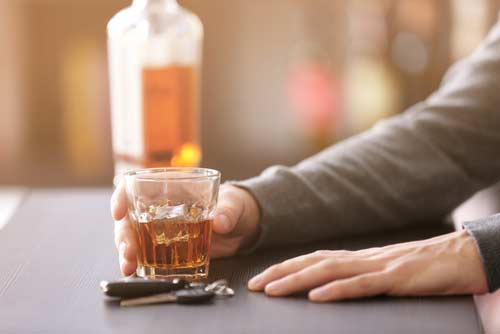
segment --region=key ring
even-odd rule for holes
[[[208,291],[214,292],[218,297],[231,297],[235,295],[235,293],[233,289],[228,286],[228,281],[225,279],[220,279],[208,284],[200,282],[193,282],[189,284],[190,289],[191,288],[202,288]]]
[[[214,292],[217,296],[222,297],[230,297],[234,296],[235,293],[233,289],[228,286],[228,281],[224,279],[220,279],[206,286],[205,289],[206,291],[210,291]]]

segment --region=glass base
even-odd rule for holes
[[[191,281],[204,279],[208,277],[208,273],[209,265],[208,261],[205,263],[196,267],[172,268],[161,268],[150,266],[138,265],[136,272],[137,276],[148,279],[163,279],[180,278]]]

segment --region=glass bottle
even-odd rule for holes
[[[199,142],[199,88],[202,53],[203,27],[198,17],[180,6],[176,0],[134,0],[131,6],[122,10],[113,17],[108,24],[108,45],[110,81],[113,150],[115,164],[115,177],[130,169],[150,167],[183,166],[197,166],[202,158]]]

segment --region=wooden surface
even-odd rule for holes
[[[401,298],[383,297],[358,301],[326,304],[311,304],[302,296],[278,299],[247,291],[245,285],[248,278],[270,264],[291,256],[319,248],[337,248],[354,249],[425,237],[446,231],[444,227],[431,230],[415,230],[341,241],[295,249],[267,251],[251,256],[214,261],[211,267],[211,278],[228,277],[237,294],[233,299],[217,300],[214,304],[199,306],[162,305],[125,309],[119,308],[115,302],[104,299],[99,290],[99,282],[104,279],[110,280],[119,276],[112,232],[112,222],[109,216],[109,190],[67,190],[62,191],[34,191],[24,202],[13,219],[0,233],[0,333],[167,333],[338,333],[481,333],[481,326],[471,297]]]

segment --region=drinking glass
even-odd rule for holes
[[[209,270],[212,223],[216,209],[220,182],[220,172],[212,169],[184,167],[171,167],[136,170],[125,173],[124,178],[127,197],[129,218],[135,231],[139,247],[137,258],[138,264],[136,272],[138,276],[146,278],[164,278],[179,277],[191,280],[206,278]]]

